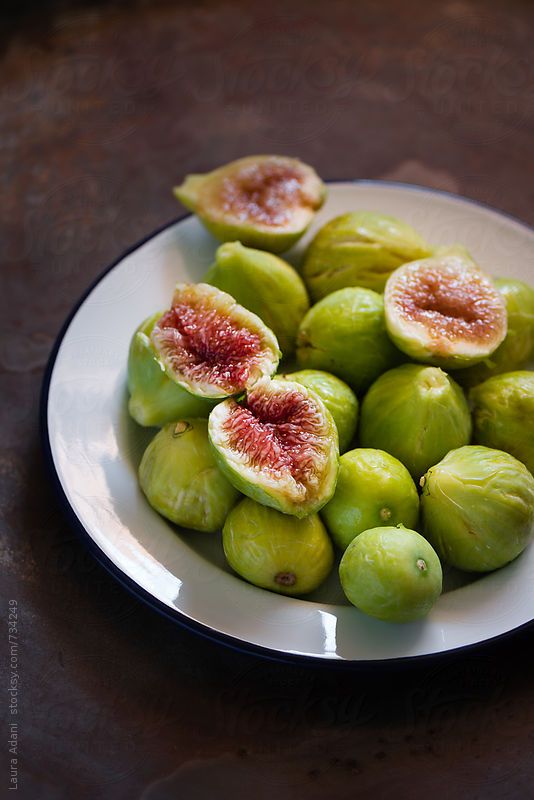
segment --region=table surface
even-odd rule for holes
[[[18,790],[22,798],[233,799],[238,791],[263,799],[379,797],[534,798],[534,728],[533,633],[526,631],[475,651],[402,668],[342,672],[264,662],[210,643],[159,617],[128,594],[93,560],[61,514],[41,454],[38,425],[39,388],[46,360],[64,318],[85,288],[127,246],[180,213],[169,188],[189,171],[201,171],[251,152],[277,152],[300,156],[326,177],[386,178],[449,189],[534,222],[532,159],[533,90],[531,49],[534,6],[526,2],[371,2],[226,2],[196,3],[12,3],[0,16],[0,249],[2,264],[2,444],[0,478],[3,565],[1,591],[7,631],[8,601],[16,600],[19,615]],[[3,735],[0,797],[8,797],[10,755]],[[4,668],[9,647],[1,647]]]

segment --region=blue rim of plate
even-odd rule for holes
[[[193,633],[242,654],[258,656],[264,660],[330,669],[356,669],[402,667],[436,661],[494,644],[532,627],[534,618],[508,631],[478,642],[435,653],[384,659],[334,659],[305,654],[289,653],[254,644],[215,630],[186,616],[176,609],[171,608],[144,589],[118,567],[99,547],[85,528],[71,506],[61,484],[52,453],[48,425],[48,403],[51,378],[60,346],[67,333],[71,323],[83,303],[105,276],[117,266],[123,259],[162,232],[191,216],[188,212],[179,216],[159,227],[126,249],[94,279],[75,304],[61,327],[51,351],[43,377],[39,407],[40,434],[45,463],[63,511],[71,526],[101,566],[132,595],[161,615]],[[430,192],[487,210],[509,219],[525,229],[534,232],[534,227],[512,215],[484,203],[450,192],[401,182],[366,179],[328,179],[325,183],[341,183],[396,187],[416,192]]]

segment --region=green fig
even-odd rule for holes
[[[185,419],[165,425],[155,436],[146,449],[139,468],[140,485],[150,504],[156,511],[171,521],[185,528],[206,532],[214,532],[221,529],[228,514],[237,501],[239,493],[220,472],[208,440],[207,421],[203,419]]]
[[[422,486],[421,509],[425,535],[433,545],[442,559],[458,569],[476,572],[488,572],[503,566],[514,559],[523,551],[534,535],[534,478],[525,466],[511,455],[502,451],[481,446],[465,446],[448,453],[443,460],[429,470],[421,481]]]
[[[223,548],[229,564],[239,575],[259,587],[287,595],[302,595],[313,591],[325,580],[333,565],[333,547],[323,524],[316,513],[301,519],[289,516],[245,498],[228,515],[223,530]]]
[[[154,326],[162,314],[158,312],[145,320],[136,330],[130,344],[128,359],[128,385],[130,396],[128,407],[130,414],[139,425],[160,427],[169,422],[186,417],[207,417],[216,402],[192,394],[171,380],[158,362],[156,354],[150,340],[150,335]]]
[[[496,350],[488,357],[474,366],[459,370],[455,377],[462,385],[470,387],[482,382],[494,375],[519,369],[525,366],[534,356],[534,288],[521,281],[512,279],[495,279],[495,285],[504,298],[506,304],[508,325],[506,337]]]
[[[469,398],[473,407],[474,439],[476,443],[508,452],[526,465],[530,472],[534,474],[534,371],[516,371],[494,376],[470,390]]]
[[[441,594],[442,588],[442,570],[438,556],[427,540],[415,531],[400,526],[396,527],[379,527],[364,531],[352,541],[342,557],[339,568],[340,580],[345,594],[350,602],[366,614],[388,622],[408,622],[417,620],[427,615]]]
[[[155,323],[150,335],[150,339],[160,365],[174,382],[192,394],[207,398],[218,399],[241,393],[252,386],[258,379],[275,373],[281,353],[276,338],[259,317],[241,306],[228,294],[206,284],[177,284],[170,309]]]
[[[297,338],[297,363],[302,368],[321,369],[332,373],[346,382],[357,394],[364,391],[381,373],[399,363],[404,358],[390,341],[385,328],[383,298],[374,291],[359,287],[350,287],[336,291],[321,300],[311,308],[302,320]]]
[[[310,224],[316,212],[323,204],[326,194],[325,186],[313,169],[297,159],[273,155],[247,156],[208,173],[188,175],[182,184],[174,189],[174,194],[184,205],[195,213],[210,232],[222,242],[240,240],[245,245],[273,252],[282,252],[290,248],[304,233]]]
[[[358,211],[344,214],[333,219],[320,229],[307,250],[302,269],[302,273],[313,300],[317,301],[336,290],[351,286],[361,286],[381,293],[391,272],[404,263],[429,256],[432,250],[413,228],[394,217],[370,211]]]
[[[365,530],[381,526],[394,526],[402,523],[412,529],[417,523],[419,511],[419,496],[415,485],[406,467],[398,460],[384,451],[362,448],[352,450],[341,456],[337,485],[334,495],[321,511],[321,515],[334,541],[344,551],[352,540]]]
[[[317,394],[296,382],[276,379],[267,379],[256,384],[242,400],[229,399],[217,405],[209,416],[209,435],[221,469],[231,483],[244,494],[259,502],[291,515],[303,517],[319,510],[331,497],[334,492],[338,469],[338,438],[334,420]]]
[[[296,337],[299,325],[309,306],[309,302],[305,285],[295,269],[274,254],[246,247],[239,242],[222,244],[217,250],[214,264],[204,278],[204,282],[215,286],[231,295],[238,303],[259,316],[274,333],[277,338],[284,357],[291,355],[295,349]]]
[[[310,370],[299,371],[279,376],[299,383],[315,392],[320,398],[332,416],[338,432],[340,454],[349,448],[356,431],[358,415],[358,401],[354,393],[346,383],[332,374],[319,370]]]
[[[472,427],[468,404],[462,390],[448,375],[438,368],[414,364],[405,364],[382,375],[370,388],[362,403],[359,437],[363,447],[383,449],[393,455],[405,465],[415,479],[419,479],[429,467],[436,463],[450,450],[469,443]]]
[[[506,304],[503,297],[489,278],[470,259],[456,253],[450,252],[441,255],[405,264],[394,271],[387,281],[384,295],[386,324],[389,335],[398,348],[414,360],[448,369],[467,367],[490,356],[503,341],[507,330]]]

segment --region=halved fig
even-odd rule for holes
[[[242,307],[228,294],[206,284],[177,284],[170,310],[164,313],[153,327],[150,338],[162,367],[172,380],[194,395],[210,398],[222,398],[241,393],[253,386],[259,378],[273,374],[276,370],[280,356],[278,344],[275,336],[259,317]]]
[[[507,334],[507,316],[504,298],[491,281],[471,260],[451,252],[443,255],[405,264],[392,273],[385,287],[385,316],[388,333],[398,348],[415,360],[446,368],[463,368],[480,361],[495,351]]]
[[[301,518],[319,510],[333,495],[337,478],[339,451],[337,430],[331,414],[317,395],[296,382],[285,380],[263,380],[255,385],[244,400],[228,399],[215,407],[209,416],[209,435],[218,457],[220,468],[234,486],[252,499],[285,513]]]
[[[221,242],[238,240],[247,245],[276,252],[282,252],[292,246],[305,232],[312,220],[315,213],[323,204],[326,193],[325,187],[313,168],[296,159],[273,155],[248,156],[232,162],[209,173],[188,175],[183,183],[174,189],[175,196],[188,208],[196,213],[207,229]]]

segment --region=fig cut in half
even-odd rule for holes
[[[241,393],[252,386],[259,378],[273,374],[276,370],[280,356],[278,343],[273,333],[258,316],[240,306],[230,295],[206,284],[177,284],[171,307],[155,324],[150,337],[160,365],[173,381],[194,395],[210,398],[222,398]]]
[[[387,281],[385,292],[385,314],[388,333],[398,348],[415,360],[446,368],[463,368],[487,358],[501,344],[507,333],[507,317],[505,300],[493,283],[473,262],[453,253],[408,263],[395,270]]]
[[[333,495],[337,478],[339,454],[337,430],[331,414],[317,395],[298,383],[286,380],[264,380],[256,384],[243,401],[229,399],[215,406],[209,417],[209,435],[218,457],[220,468],[233,485],[248,497],[282,512],[301,518],[319,510]]]
[[[326,193],[325,187],[313,168],[296,159],[273,155],[247,156],[208,173],[188,175],[182,184],[174,189],[175,196],[188,208],[196,213],[207,229],[222,242],[238,240],[245,245],[276,252],[282,252],[292,246],[303,234],[311,222],[315,213],[323,204]]]

